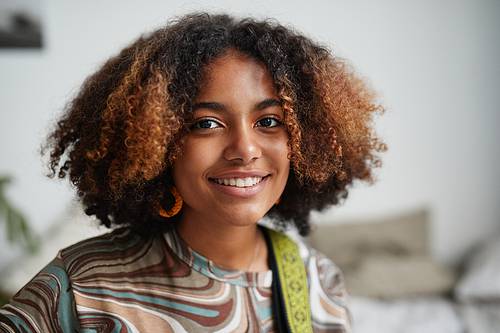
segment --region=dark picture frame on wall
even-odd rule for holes
[[[42,11],[42,4],[43,0],[0,0],[0,49],[9,48],[23,48],[38,49],[43,47]]]

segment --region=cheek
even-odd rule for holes
[[[197,174],[201,171],[197,168],[201,166],[199,162],[201,161],[196,158],[200,155],[192,148],[196,147],[186,142],[182,152],[182,155],[175,160],[173,166],[173,178],[175,186],[181,191],[185,188],[189,188],[188,183],[195,180]]]
[[[281,164],[285,164],[288,166],[290,165],[289,154],[291,150],[288,144],[288,137],[285,133],[285,135],[272,145],[273,155],[274,153],[275,158],[281,162]]]
[[[182,196],[181,190],[185,195],[190,194],[195,189],[200,188],[204,183],[207,170],[216,163],[217,155],[217,151],[213,148],[214,144],[209,143],[205,140],[194,140],[190,137],[186,142],[183,148],[182,155],[173,163],[173,179],[175,184]]]
[[[196,192],[197,191],[193,190],[199,188],[199,177],[201,169],[199,169],[199,163],[191,158],[190,152],[186,152],[174,162],[172,172],[174,185],[175,185],[181,197],[184,201],[185,205],[193,202],[192,198],[196,196]]]
[[[288,138],[289,137],[285,136],[270,146],[270,153],[278,170],[280,174],[280,179],[285,185],[288,178],[289,171],[290,167],[290,161],[288,157],[289,155],[290,149],[288,145]]]

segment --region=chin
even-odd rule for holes
[[[244,227],[257,224],[258,220],[259,222],[267,212],[268,211],[260,212],[254,212],[256,211],[252,212],[240,213],[241,214],[235,213],[229,214],[227,218],[225,219],[227,223],[231,225],[240,227]]]

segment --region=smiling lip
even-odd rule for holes
[[[224,193],[232,196],[243,197],[250,197],[259,193],[265,188],[269,175],[269,174],[261,172],[256,173],[240,174],[234,174],[218,175],[217,177],[209,178],[210,182],[219,190]]]
[[[226,178],[210,179],[213,181],[219,184],[219,185],[230,186],[235,186],[240,188],[245,187],[250,187],[255,185],[261,182],[263,178],[261,177],[245,177],[243,178]]]

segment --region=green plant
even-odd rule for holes
[[[7,176],[2,176],[0,179],[0,222],[5,222],[6,226],[6,232],[9,243],[14,244],[19,244],[26,251],[30,253],[34,253],[38,247],[39,241],[37,236],[33,232],[29,226],[26,219],[22,213],[14,207],[8,199],[5,192],[6,185],[12,181],[12,178]]]

